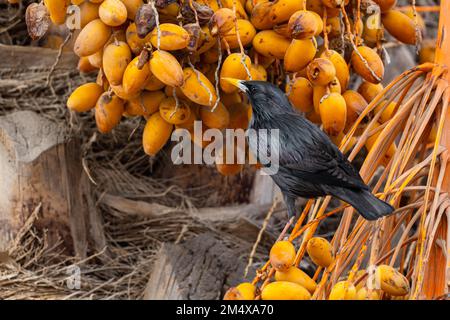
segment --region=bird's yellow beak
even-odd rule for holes
[[[220,78],[227,83],[234,86],[239,88],[240,90],[242,86],[241,84],[241,80],[232,78],[224,77]]]

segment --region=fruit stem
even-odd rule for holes
[[[441,188],[440,192],[447,195],[447,200],[450,189],[450,163],[448,155],[450,148],[450,109],[448,105],[450,98],[450,73],[447,71],[450,66],[450,19],[448,19],[450,12],[450,1],[442,1],[440,9],[440,15],[436,45],[436,49],[435,62],[437,65],[434,73],[444,69],[444,73],[440,75],[440,80],[436,92],[440,91],[442,95],[442,111],[444,114],[437,116],[436,123],[438,126],[438,133],[439,145],[445,148],[446,150],[440,158],[445,167],[443,173],[442,181],[439,181],[439,177],[435,174],[435,181]],[[446,293],[449,274],[447,270],[450,259],[444,248],[440,248],[436,249],[436,242],[441,239],[445,244],[449,239],[448,222],[449,220],[447,209],[447,218],[444,214],[436,228],[435,234],[431,233],[433,244],[427,257],[427,265],[422,275],[421,269],[423,261],[419,260],[419,266],[418,277],[415,290],[411,299],[420,298],[433,299]],[[423,245],[424,238],[420,239],[423,252]],[[422,259],[422,252],[419,258]],[[437,145],[435,145],[435,150],[437,149]]]
[[[450,18],[449,20],[450,12],[450,1],[442,1],[441,6],[436,49],[435,62],[440,65],[450,69]],[[450,108],[448,108],[441,136],[440,144],[446,148],[448,153],[450,149]],[[444,179],[442,186],[443,192],[450,192],[450,164],[447,163]],[[448,71],[441,77],[446,81],[447,91],[449,90],[450,76],[450,72]],[[444,94],[444,99],[448,98],[449,94]]]

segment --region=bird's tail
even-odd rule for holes
[[[377,198],[368,190],[356,190],[344,189],[338,188],[337,192],[333,192],[335,196],[353,206],[358,212],[362,216],[367,220],[376,220],[382,217],[393,213],[394,209],[391,205]]]

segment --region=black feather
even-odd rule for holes
[[[243,82],[253,110],[250,128],[255,129],[257,134],[259,129],[279,129],[279,171],[272,175],[273,180],[280,188],[283,193],[288,209],[289,215],[295,215],[293,202],[298,197],[312,198],[328,195],[332,195],[352,205],[366,220],[374,220],[393,212],[393,208],[388,204],[376,198],[370,191],[355,168],[332,142],[325,133],[293,109],[285,94],[277,87],[270,83],[258,81],[247,81]],[[259,155],[258,146],[250,145],[254,154]]]

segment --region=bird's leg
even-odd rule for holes
[[[292,219],[291,218],[296,216],[295,198],[290,197],[286,195],[283,195],[284,199],[287,209],[288,219]]]

